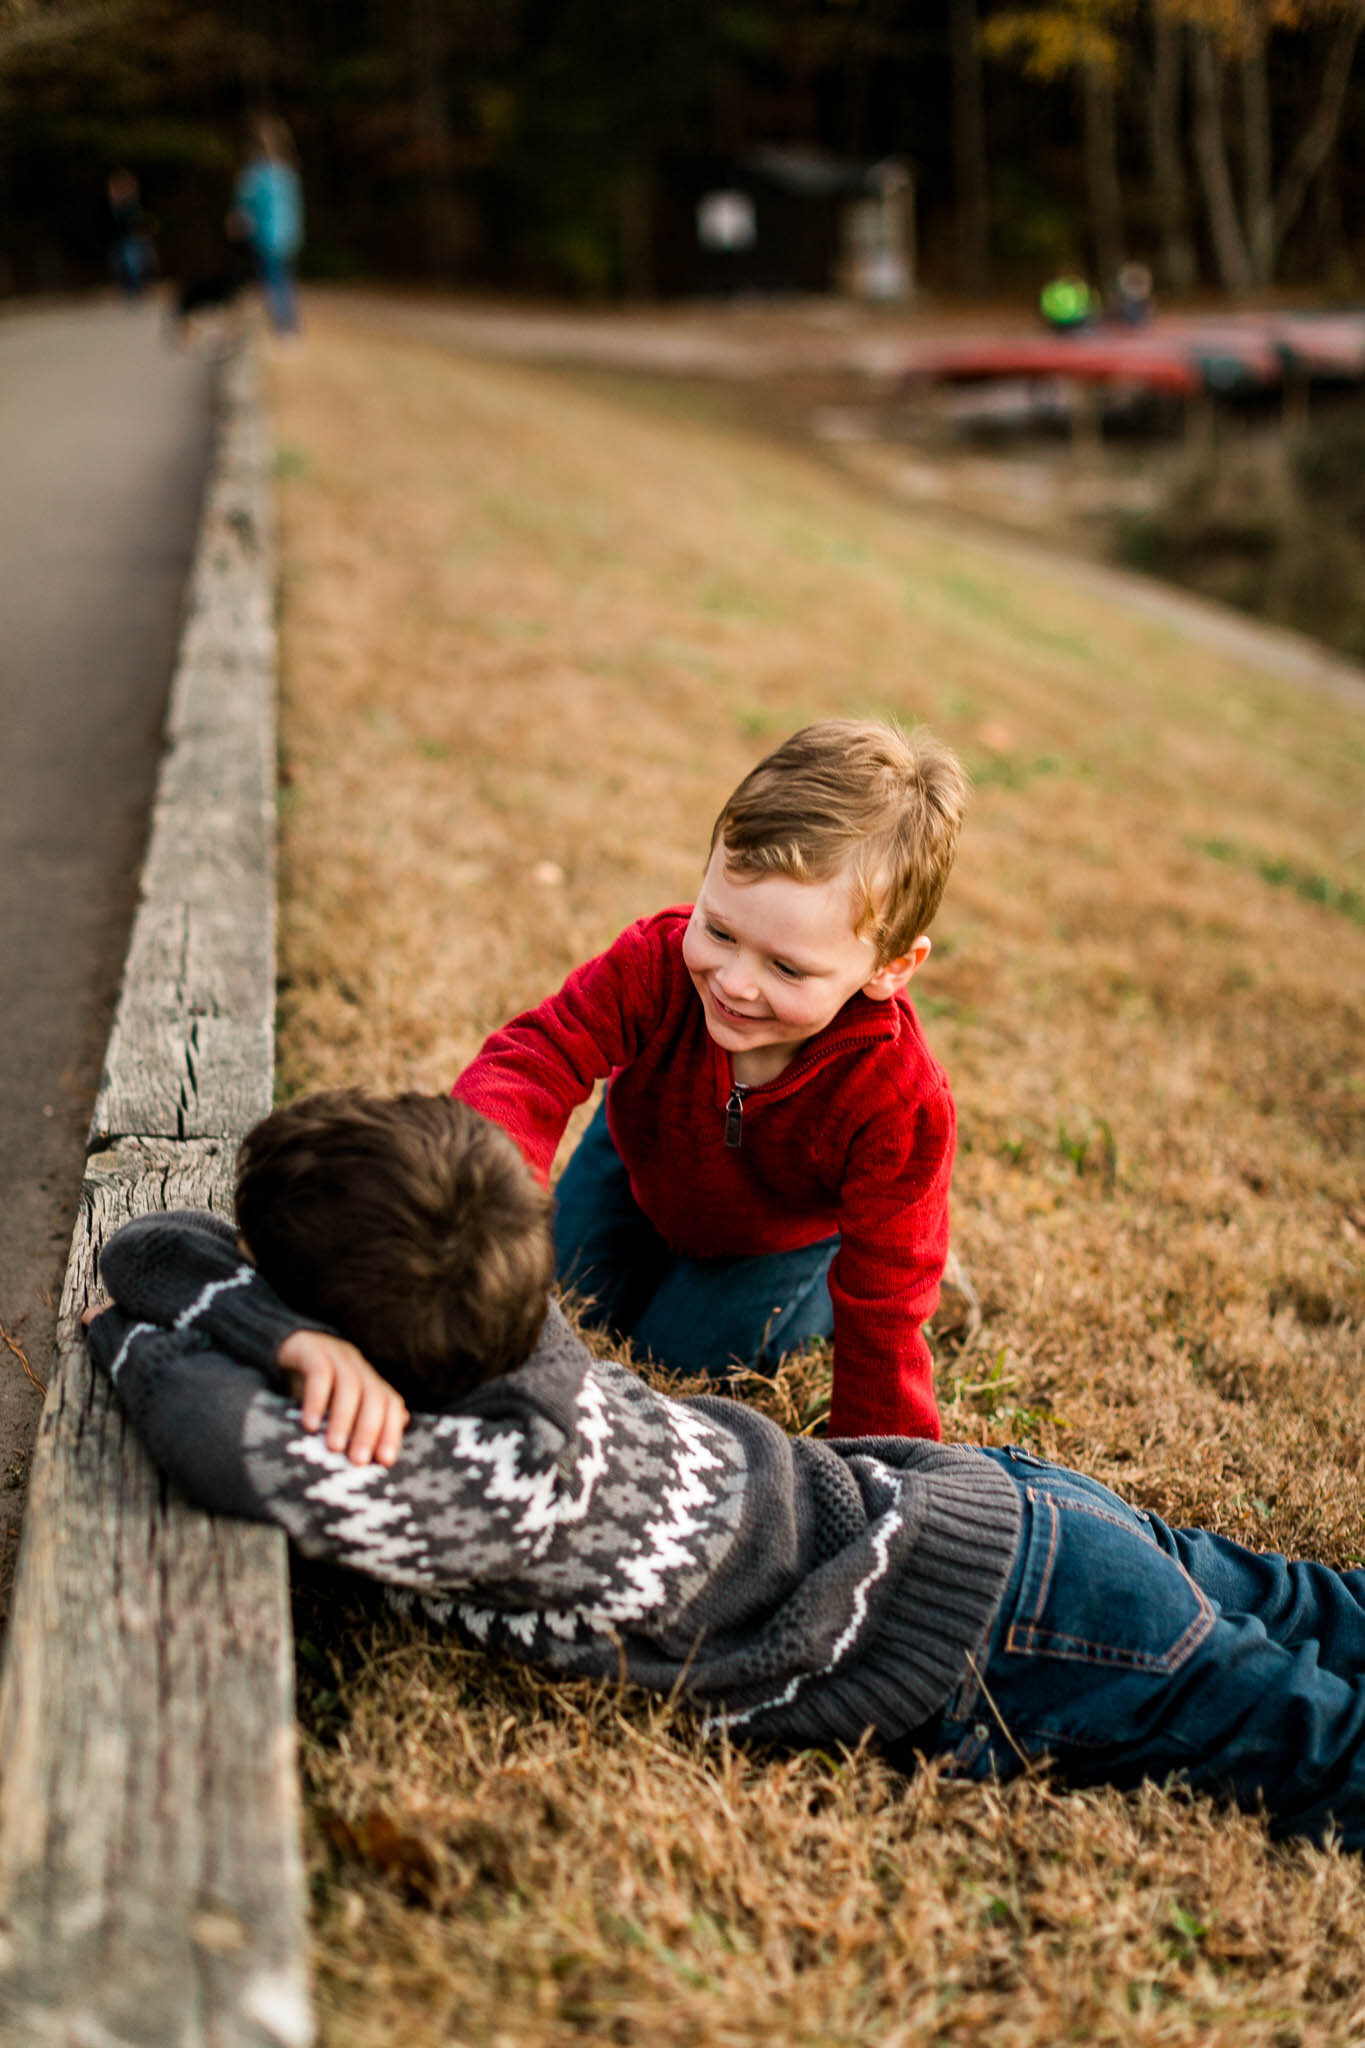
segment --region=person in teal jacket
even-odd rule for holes
[[[272,326],[279,333],[297,333],[299,320],[294,270],[303,238],[303,197],[292,138],[286,124],[274,116],[261,116],[254,125],[254,151],[238,177],[234,194],[234,214],[251,247],[260,275]]]

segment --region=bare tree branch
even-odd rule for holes
[[[67,41],[92,29],[107,27],[130,12],[131,8],[117,0],[54,0],[54,4],[37,4],[37,0],[0,0],[0,67],[26,51]]]
[[[1365,0],[1351,0],[1337,27],[1324,73],[1321,96],[1312,121],[1303,132],[1285,168],[1275,200],[1271,248],[1277,254],[1302,207],[1308,189],[1334,147],[1340,127],[1346,91],[1357,44],[1365,26]]]
[[[1223,120],[1223,58],[1210,33],[1199,26],[1192,29],[1194,61],[1193,71],[1195,110],[1193,139],[1195,155],[1205,196],[1216,259],[1225,289],[1235,294],[1246,293],[1252,285],[1251,265],[1236,207],[1228,165]]]

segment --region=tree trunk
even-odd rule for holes
[[[48,6],[40,14],[18,12],[0,24],[0,68],[12,57],[65,40],[70,41],[89,32],[103,30],[116,22],[123,9],[112,4],[112,0],[91,0],[91,4]]]
[[[952,0],[950,21],[957,272],[960,286],[968,292],[985,292],[989,282],[987,168],[985,135],[983,73],[978,37],[976,0]]]
[[[1122,197],[1118,168],[1114,81],[1109,67],[1089,59],[1083,65],[1084,147],[1089,203],[1102,292],[1111,292],[1125,255]]]
[[[1365,26],[1365,0],[1351,0],[1336,27],[1324,72],[1318,106],[1312,120],[1292,152],[1274,200],[1271,233],[1272,264],[1277,260],[1287,233],[1296,221],[1314,177],[1323,169],[1334,148],[1340,128],[1345,96],[1356,48]]]
[[[1200,26],[1191,29],[1194,61],[1193,68],[1195,106],[1194,144],[1215,255],[1224,289],[1237,296],[1249,292],[1252,284],[1252,270],[1232,188],[1227,159],[1222,102],[1223,62],[1210,33]]]
[[[1254,0],[1245,17],[1245,40],[1241,58],[1243,111],[1244,209],[1248,252],[1253,280],[1259,288],[1270,285],[1274,263],[1273,214],[1271,192],[1271,123],[1267,60],[1268,31],[1263,0]]]
[[[239,42],[241,77],[248,109],[255,114],[271,109],[274,42],[266,12],[259,0],[246,0],[240,11]]]
[[[457,251],[454,245],[451,172],[452,136],[444,86],[447,53],[444,11],[439,0],[410,0],[409,26],[413,85],[413,121],[418,150],[423,258],[425,270],[433,280],[446,281],[453,272]]]
[[[1149,158],[1155,210],[1161,240],[1163,281],[1177,293],[1188,293],[1196,283],[1197,267],[1189,226],[1188,196],[1180,143],[1180,102],[1183,44],[1181,23],[1170,15],[1164,0],[1152,0],[1153,66],[1148,103]]]
[[[623,294],[628,300],[647,301],[654,297],[653,226],[653,171],[649,161],[642,157],[623,169],[618,186],[618,209]]]
[[[847,57],[844,82],[845,114],[843,125],[848,155],[856,160],[864,156],[870,79],[873,67],[873,33],[875,25],[875,4],[865,17],[860,10],[849,23]]]
[[[1329,160],[1323,167],[1315,186],[1315,198],[1317,256],[1314,268],[1334,292],[1355,292],[1359,285],[1359,278],[1345,234],[1340,184],[1335,160]]]

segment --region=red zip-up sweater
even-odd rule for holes
[[[559,992],[492,1035],[451,1091],[506,1129],[544,1181],[571,1112],[608,1075],[608,1123],[640,1208],[669,1245],[689,1257],[752,1255],[793,1249],[839,1233],[840,1247],[828,1276],[834,1314],[834,1372],[830,1435],[941,1436],[928,1347],[919,1325],[933,1312],[949,1243],[948,1199],[956,1119],[946,1077],[927,1049],[912,1005],[904,994],[881,1002],[856,993],[773,1081],[736,1091],[729,1054],[712,1040],[681,950],[691,908],[671,908],[630,926],[606,952],[574,970]]]

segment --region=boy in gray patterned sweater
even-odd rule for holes
[[[1259,1556],[1204,1531],[1171,1529],[1091,1480],[1022,1453],[905,1439],[793,1440],[760,1414],[716,1396],[675,1399],[588,1353],[548,1295],[553,1262],[548,1202],[504,1133],[449,1097],[377,1099],[348,1090],[279,1109],[247,1136],[238,1168],[237,1233],[211,1214],[149,1215],[125,1226],[105,1247],[100,1275],[115,1304],[90,1320],[89,1346],[151,1454],[191,1498],[212,1509],[280,1524],[303,1552],[379,1579],[462,1639],[570,1675],[617,1678],[688,1698],[716,1726],[783,1745],[855,1744],[869,1733],[899,1762],[941,1754],[955,1776],[1009,1776],[1046,1754],[1072,1782],[1129,1784],[1178,1772],[1192,1785],[1266,1807],[1276,1830],[1365,1842],[1365,1574]],[[306,1376],[290,1367],[292,1338],[321,1330],[333,1339],[325,1368],[310,1344]]]

